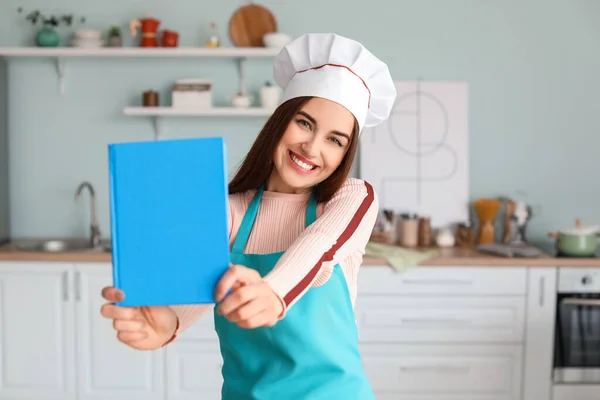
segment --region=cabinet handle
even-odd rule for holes
[[[420,279],[416,278],[414,279],[406,279],[402,280],[402,283],[409,284],[421,284],[450,285],[472,285],[474,281],[467,279],[432,279],[422,278]]]
[[[471,368],[469,366],[447,365],[435,365],[431,366],[406,366],[400,367],[401,372],[416,373],[425,373],[429,372],[440,373],[466,374],[470,372]]]
[[[64,271],[62,277],[63,298],[63,301],[69,301],[69,276],[68,271]]]
[[[545,284],[545,277],[542,276],[540,279],[539,286],[540,284],[539,293],[539,303],[540,307],[543,307],[544,303]]]
[[[80,301],[81,299],[81,284],[80,273],[78,270],[75,274],[75,295],[76,301]]]
[[[450,323],[457,324],[472,324],[472,320],[467,318],[458,318],[448,317],[446,318],[442,317],[438,318],[434,317],[433,318],[429,318],[423,317],[425,318],[401,318],[401,323],[435,323],[446,324]]]
[[[582,298],[568,297],[570,298],[565,298],[560,302],[565,305],[587,306],[600,306],[600,299],[590,299]]]

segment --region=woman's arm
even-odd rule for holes
[[[379,210],[378,198],[370,184],[363,180],[350,178],[325,205],[322,215],[302,233],[289,249],[284,253],[274,268],[264,279],[278,296],[282,302],[284,310],[280,317],[284,316],[286,311],[315,283],[321,284],[329,278],[335,264],[345,259],[353,252],[357,250],[363,251],[368,242],[375,224]]]

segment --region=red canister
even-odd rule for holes
[[[162,46],[165,47],[177,47],[178,45],[178,41],[179,35],[177,32],[170,30],[165,30],[163,31],[162,40]]]

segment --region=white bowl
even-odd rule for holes
[[[95,40],[101,39],[101,34],[103,33],[99,30],[79,30],[74,33],[74,37],[75,39],[79,39],[90,40],[90,39]]]
[[[271,32],[273,33],[268,33],[263,36],[263,40],[265,47],[272,48],[282,48],[291,41],[291,37],[287,34],[276,32]]]
[[[71,43],[72,47],[87,48],[96,48],[103,47],[104,45],[104,41],[100,40],[83,40],[73,39]]]

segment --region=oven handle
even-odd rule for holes
[[[587,299],[571,297],[566,298],[562,299],[562,304],[572,305],[585,306],[600,306],[600,299]]]

